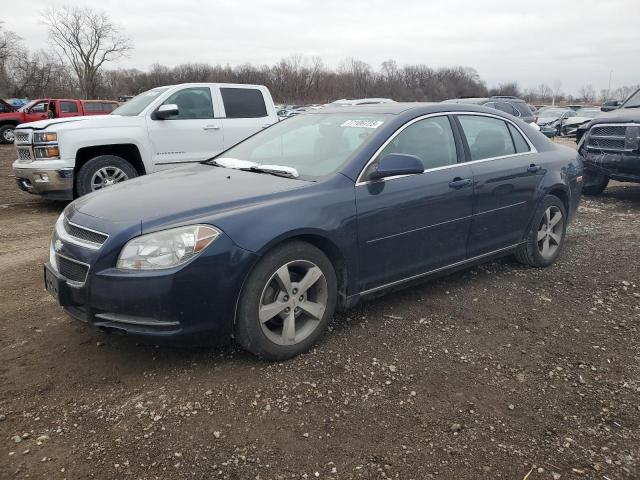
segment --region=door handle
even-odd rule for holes
[[[472,184],[472,179],[468,178],[463,179],[459,177],[454,177],[453,181],[449,182],[449,187],[455,189],[459,189],[463,188]]]
[[[541,166],[540,165],[532,164],[527,168],[527,172],[531,173],[535,173],[539,171],[541,168]]]
[[[262,129],[263,129],[267,128],[271,126],[271,124],[264,124],[263,126],[262,124]]]
[[[205,130],[218,130],[221,128],[217,125],[207,125],[202,128]]]

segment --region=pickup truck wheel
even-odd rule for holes
[[[138,176],[138,174],[134,167],[127,161],[121,157],[110,155],[101,155],[90,160],[81,167],[77,174],[75,183],[78,196],[84,195],[110,186]]]
[[[589,171],[586,171],[584,175],[584,185],[582,191],[584,195],[592,196],[601,194],[606,188],[610,179],[605,175]]]
[[[288,359],[306,351],[314,345],[323,334],[329,321],[335,310],[337,295],[337,283],[335,271],[330,261],[322,251],[310,244],[299,241],[292,241],[275,248],[262,258],[248,277],[239,299],[235,330],[235,340],[250,352],[265,359],[278,361]]]
[[[10,144],[14,143],[15,138],[14,133],[14,125],[5,125],[0,128],[0,144]]]
[[[524,264],[535,267],[545,267],[554,263],[559,255],[564,242],[567,216],[564,204],[559,198],[553,195],[545,195],[536,212],[525,243],[519,247],[515,255],[517,260]]]

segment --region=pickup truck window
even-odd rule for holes
[[[168,87],[164,87],[162,88],[157,88],[147,91],[136,96],[132,99],[115,109],[112,114],[124,116],[137,116],[158,97],[158,96],[166,91]]]
[[[61,113],[76,113],[78,112],[78,108],[76,103],[74,102],[61,101],[60,104],[60,109]]]
[[[226,114],[226,118],[257,118],[267,116],[267,111],[262,92],[254,88],[220,88]]]
[[[168,119],[169,120],[202,119],[210,119],[214,118],[213,108],[210,87],[193,87],[181,90],[169,96],[163,103],[163,105],[174,104],[178,105],[179,114]]]
[[[36,113],[42,113],[47,111],[48,102],[39,102],[41,103],[37,103],[31,108],[31,112]]]
[[[102,107],[100,103],[90,103],[88,102],[84,104],[84,107],[85,111],[90,112],[100,112],[102,111]]]

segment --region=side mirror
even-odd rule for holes
[[[381,158],[378,162],[377,168],[371,173],[370,178],[372,180],[385,178],[394,176],[403,175],[420,174],[424,172],[424,167],[420,158],[414,155],[395,153],[390,153]]]
[[[179,115],[179,109],[177,104],[166,104],[160,106],[154,113],[153,118],[155,119],[164,120],[170,118],[170,117]]]
[[[603,103],[603,104],[601,108],[601,111],[606,112],[611,111],[616,109],[620,106],[620,102],[617,100],[608,100]]]

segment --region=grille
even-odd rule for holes
[[[25,132],[19,132],[14,130],[14,132],[15,142],[20,143],[28,143],[29,141],[29,133]]]
[[[594,126],[591,130],[591,135],[600,136],[616,136],[625,137],[626,131],[626,126],[623,125],[617,126]]]
[[[108,239],[108,235],[86,229],[73,224],[69,223],[66,217],[63,222],[63,227],[67,234],[71,236],[79,239],[84,241],[96,244],[101,245]]]
[[[18,159],[21,161],[29,161],[32,159],[30,149],[25,149],[19,148],[17,149]]]
[[[619,150],[621,151],[625,149],[625,139],[607,138],[589,138],[589,146],[590,148],[606,150]]]
[[[86,280],[89,268],[88,266],[58,255],[56,257],[59,272],[62,276],[71,281],[80,283],[84,283]]]

